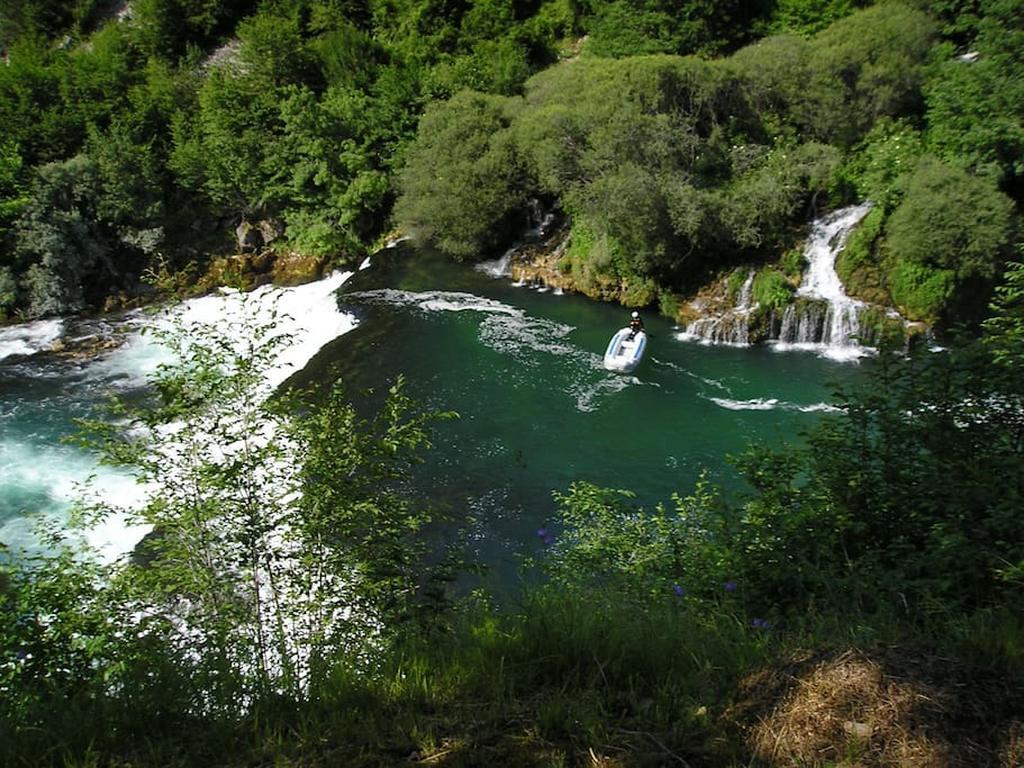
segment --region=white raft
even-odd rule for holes
[[[630,338],[632,331],[628,326],[620,330],[612,337],[604,356],[604,367],[611,371],[626,373],[632,372],[640,363],[646,348],[646,335],[644,331],[638,331]]]

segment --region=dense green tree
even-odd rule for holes
[[[701,53],[717,53],[746,41],[755,31],[758,23],[768,12],[768,3],[745,3],[734,0],[598,0],[592,4],[593,16],[585,22],[589,37],[586,52],[599,56],[618,57],[659,53],[680,54]]]
[[[518,216],[525,202],[526,189],[521,166],[509,128],[514,101],[464,90],[447,102],[431,105],[424,114],[415,142],[408,151],[407,164],[401,178],[402,195],[396,205],[396,218],[405,230],[431,241],[457,258],[478,257],[501,244],[519,221]]]
[[[1015,260],[1008,265],[1002,281],[995,291],[991,315],[984,323],[985,341],[993,351],[995,359],[1017,376],[1024,370],[1024,263]]]
[[[832,98],[821,105],[821,111],[815,122],[817,136],[827,141],[848,145],[861,138],[876,120],[882,117],[919,114],[923,106],[921,90],[927,70],[928,54],[936,38],[936,25],[927,15],[899,2],[880,4],[858,12],[837,22],[815,36],[812,42],[812,67],[816,77],[823,78]],[[811,85],[820,91],[822,84]]]
[[[890,260],[889,287],[894,301],[913,318],[936,318],[952,301],[961,317],[976,317],[984,309],[989,292],[1013,244],[1015,217],[1012,202],[984,181],[925,155],[908,182],[906,195],[887,223],[887,246]]]
[[[0,8],[0,47],[6,47],[27,36],[55,37],[69,28],[73,18],[72,3],[67,0],[7,0]]]
[[[238,18],[256,8],[255,0],[133,0],[131,7],[132,27],[142,47],[148,54],[174,61],[185,54],[189,46],[205,47],[230,28]]]
[[[931,149],[943,159],[994,179],[1019,200],[1021,196],[1021,180],[1024,176],[1024,46],[1024,25],[1016,3],[1000,1],[984,2],[984,16],[977,21],[978,33],[971,47],[976,60],[954,57],[940,64],[926,86],[928,138]]]
[[[855,9],[869,4],[871,0],[776,0],[772,11],[770,27],[775,31],[805,35],[816,33],[838,20],[851,14]]]
[[[30,316],[39,316],[72,312],[82,309],[98,284],[119,282],[119,276],[110,257],[111,234],[100,222],[95,208],[101,192],[99,171],[95,162],[84,154],[63,163],[53,163],[41,167],[31,187],[29,200],[16,225],[17,244],[16,255],[26,270],[24,284]]]
[[[916,169],[924,149],[922,138],[918,131],[906,121],[879,120],[861,143],[856,147],[841,172],[852,184],[860,197],[868,199],[880,206],[886,213],[892,211],[902,199],[912,175]]]

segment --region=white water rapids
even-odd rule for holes
[[[130,392],[145,386],[148,377],[161,363],[170,362],[170,352],[141,331],[145,328],[166,325],[178,317],[185,324],[210,324],[228,334],[240,332],[239,318],[245,303],[258,302],[262,322],[275,313],[278,330],[292,338],[267,373],[263,383],[268,394],[315,355],[323,345],[355,327],[355,317],[339,311],[335,294],[352,273],[335,273],[320,281],[292,288],[263,287],[247,295],[229,291],[191,300],[154,315],[134,313],[124,319],[129,328],[127,340],[116,350],[83,362],[55,364],[47,381],[53,385],[45,396],[16,396],[0,401],[0,423],[6,424],[0,443],[0,541],[12,547],[35,547],[34,529],[41,515],[59,519],[65,516],[87,480],[93,477],[92,490],[113,507],[130,508],[142,502],[147,492],[123,472],[97,465],[95,458],[78,448],[59,441],[61,428],[47,424],[47,420],[74,401],[115,391]],[[0,330],[0,356],[31,365],[37,374],[47,368],[34,360],[61,339],[66,324],[59,320],[38,322]],[[88,541],[111,558],[130,550],[146,531],[125,526],[123,520],[111,519],[88,534]]]

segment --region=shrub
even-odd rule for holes
[[[1013,202],[984,181],[926,155],[919,164],[908,184],[906,196],[886,223],[890,287],[895,301],[920,317],[936,317],[947,312],[954,301],[965,315],[977,314],[985,308],[988,294],[1000,267],[1008,255],[1015,231]]]
[[[416,140],[408,151],[400,182],[402,194],[395,207],[395,217],[402,229],[437,245],[441,250],[460,259],[482,255],[499,245],[515,226],[517,214],[525,204],[527,189],[518,155],[509,132],[511,100],[463,90],[448,102],[432,104],[422,118]]]
[[[790,301],[793,294],[793,288],[784,273],[776,269],[769,268],[762,270],[756,275],[753,286],[753,298],[762,308],[783,309]]]

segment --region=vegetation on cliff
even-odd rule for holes
[[[792,247],[812,213],[866,196],[885,209],[878,236],[862,260],[875,288],[914,319],[976,319],[1017,235],[1024,145],[1020,20],[1012,0],[986,0],[979,4],[806,2],[643,4],[609,1],[514,3],[504,0],[437,6],[421,2],[142,0],[115,7],[92,0],[7,3],[0,12],[0,122],[0,313],[33,316],[72,311],[134,286],[149,268],[176,270],[233,247],[231,233],[238,224],[266,222],[265,236],[238,235],[238,245],[335,260],[358,259],[395,223],[460,258],[476,258],[509,242],[536,200],[561,209],[573,225],[564,268],[587,292],[633,304],[673,304],[671,294],[739,263],[771,261]],[[987,211],[975,232],[934,220],[940,211],[970,218],[967,209]]]
[[[433,105],[407,157],[396,216],[401,225],[457,256],[482,253],[507,240],[520,221],[511,216],[525,198],[538,198],[561,208],[573,224],[570,237],[584,246],[567,248],[564,259],[584,292],[636,304],[652,304],[659,294],[691,289],[734,265],[777,260],[799,237],[813,212],[865,197],[877,203],[872,242],[859,244],[858,265],[874,277],[873,298],[899,307],[908,318],[932,321],[977,320],[1016,240],[1020,201],[1017,165],[1021,157],[1021,115],[1013,99],[1022,74],[1009,59],[1021,50],[1020,23],[1007,6],[992,3],[970,33],[971,57],[959,58],[930,9],[887,3],[860,10],[808,37],[785,34],[766,38],[723,58],[636,56],[601,59],[585,47],[582,57],[545,69],[526,82],[523,95],[498,100],[507,125],[496,126],[470,113],[468,96]],[[472,210],[464,208],[466,221],[483,216],[500,228],[474,231],[439,215],[445,201],[478,189],[485,191]],[[1001,128],[974,132],[968,110],[952,106],[958,86],[1000,96],[973,107],[978,120],[995,121]],[[490,177],[478,162],[469,173],[466,159],[483,161],[482,137],[501,142],[508,161]],[[435,153],[437,127],[458,122],[467,128],[476,125],[461,142]],[[443,225],[450,228],[443,238],[432,236]]]
[[[997,287],[981,339],[905,360],[882,352],[877,371],[814,430],[802,450],[755,446],[736,460],[750,488],[731,498],[706,481],[654,509],[639,509],[626,491],[579,484],[563,489],[524,590],[497,603],[484,592],[457,593],[450,579],[475,569],[455,546],[459,530],[409,494],[404,471],[428,445],[430,421],[394,387],[375,416],[363,420],[339,391],[256,396],[253,385],[276,342],[272,326],[243,334],[247,347],[230,349],[216,330],[177,340],[184,366],[161,370],[150,403],[118,411],[119,424],[92,432],[108,458],[159,482],[138,517],[156,528],[131,558],[106,564],[55,537],[51,554],[0,560],[0,761],[13,765],[383,765],[750,764],[1019,765],[1024,758],[1022,614],[1024,451],[1024,267],[1011,261],[1022,199],[1021,20],[1012,0],[869,5],[833,0],[766,3],[484,2],[135,0],[122,21],[106,21],[100,2],[7,2],[0,11],[0,123],[0,312],[33,316],[83,308],[152,268],[177,269],[223,246],[238,222],[262,223],[279,250],[354,259],[396,220],[458,258],[475,258],[516,232],[532,197],[564,211],[572,227],[561,270],[603,297],[672,307],[673,292],[737,265],[788,255],[809,212],[864,196],[876,202],[839,269],[921,319],[979,318]],[[784,303],[793,277],[791,258],[757,272],[752,289],[763,303]]]

